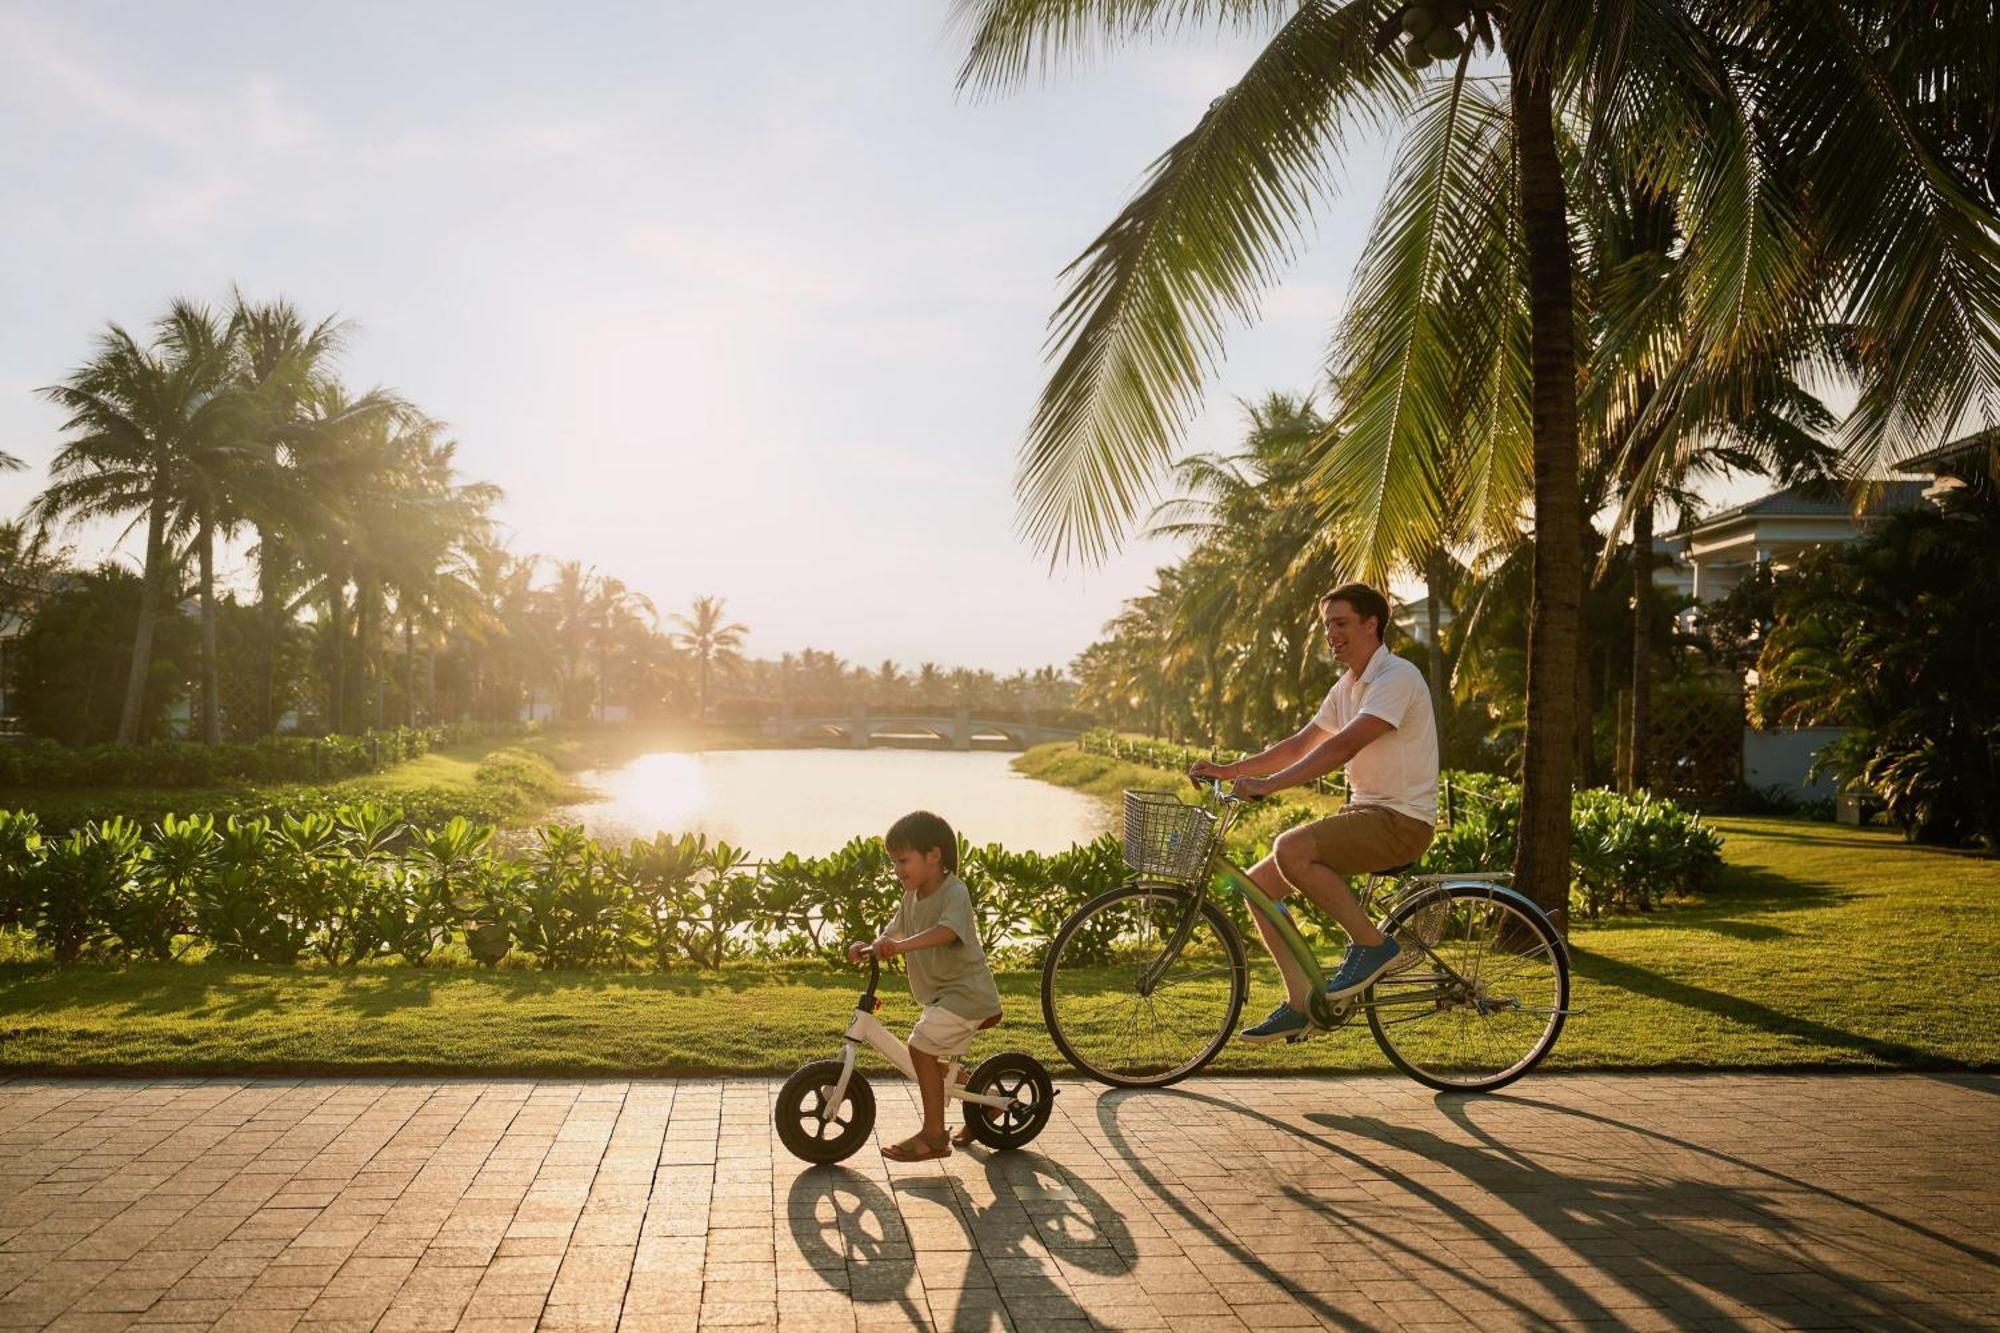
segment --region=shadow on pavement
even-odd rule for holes
[[[921,1197],[951,1210],[975,1255],[993,1275],[995,1288],[960,1285],[953,1315],[935,1311],[940,1325],[963,1329],[989,1322],[1010,1327],[990,1306],[1005,1300],[1009,1314],[1037,1322],[1089,1317],[1069,1292],[1053,1260],[1103,1275],[1126,1274],[1133,1267],[1121,1217],[1097,1192],[1037,1152],[986,1153],[984,1165],[987,1202],[979,1203],[954,1175],[904,1175],[891,1181],[895,1193]],[[787,1222],[796,1243],[817,1272],[843,1272],[845,1288],[856,1305],[895,1303],[915,1324],[930,1325],[910,1293],[917,1265],[900,1204],[878,1181],[846,1166],[811,1167],[794,1178],[787,1200]],[[1024,1199],[1015,1192],[1018,1183],[1045,1177],[1063,1182],[1060,1187],[1041,1192],[1070,1198]]]
[[[1720,1153],[1710,1154],[1738,1170],[1760,1171],[1775,1188],[1763,1189],[1719,1181],[1606,1175],[1596,1162],[1547,1143],[1533,1157],[1480,1131],[1467,1111],[1477,1098],[1439,1097],[1440,1110],[1480,1141],[1472,1146],[1371,1117],[1315,1113],[1305,1118],[1334,1132],[1325,1136],[1225,1098],[1179,1089],[1137,1094],[1108,1094],[1099,1100],[1098,1119],[1109,1143],[1128,1168],[1217,1246],[1307,1307],[1329,1326],[1360,1329],[1369,1325],[1287,1278],[1246,1242],[1160,1180],[1118,1119],[1133,1097],[1174,1100],[1272,1129],[1351,1169],[1353,1178],[1392,1186],[1395,1198],[1325,1199],[1296,1184],[1277,1181],[1273,1189],[1301,1209],[1351,1233],[1397,1271],[1435,1280],[1438,1300],[1467,1289],[1480,1297],[1461,1312],[1476,1321],[1505,1309],[1511,1322],[1542,1323],[1551,1318],[1624,1324],[1634,1312],[1634,1294],[1672,1327],[1712,1327],[1741,1319],[1751,1309],[1914,1332],[1962,1319],[1964,1314],[1930,1307],[1906,1285],[1889,1286],[1844,1272],[1838,1283],[1821,1268],[1846,1258],[1886,1268],[1882,1259],[1859,1247],[1813,1259],[1804,1244],[1845,1245],[1839,1238],[1810,1234],[1777,1206],[1777,1195],[1798,1188],[1905,1228],[1913,1225],[1872,1207]],[[1399,1170],[1367,1151],[1371,1143],[1397,1148],[1449,1169],[1457,1180]],[[1656,1142],[1665,1140],[1699,1153],[1711,1150],[1551,1103],[1502,1097],[1487,1099],[1565,1112]],[[1917,1234],[1985,1263],[1989,1253],[1917,1227]],[[1460,1254],[1432,1231],[1468,1235],[1487,1256]]]

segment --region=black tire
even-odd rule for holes
[[[821,1121],[820,1112],[827,1092],[837,1083],[843,1066],[840,1060],[824,1060],[807,1063],[791,1075],[779,1091],[773,1116],[782,1146],[801,1160],[817,1164],[835,1164],[852,1155],[867,1141],[873,1129],[877,1108],[870,1083],[857,1069],[849,1079],[843,1103],[831,1120]]]
[[[1492,1092],[1532,1072],[1559,1039],[1569,1005],[1569,968],[1566,946],[1546,915],[1521,893],[1501,885],[1449,882],[1413,897],[1395,909],[1382,928],[1422,936],[1458,972],[1502,993],[1488,999],[1513,1000],[1517,1008],[1488,1010],[1484,1004],[1433,1002],[1398,1006],[1393,1001],[1398,990],[1432,989],[1443,974],[1424,960],[1375,984],[1362,997],[1372,1032],[1385,1055],[1401,1071],[1426,1086],[1442,1092]]]
[[[1178,957],[1198,957],[1209,965],[1187,976],[1188,981],[1211,979],[1224,983],[1219,994],[1212,985],[1189,1020],[1192,1027],[1150,1047],[1136,1040],[1113,1045],[1105,1032],[1094,1042],[1076,1010],[1080,997],[1064,995],[1064,970],[1093,968],[1115,989],[1128,983],[1133,1001],[1146,1004],[1156,1033],[1160,1018],[1150,996],[1140,996],[1136,982],[1143,965],[1161,956],[1158,950],[1147,953],[1148,927],[1141,927],[1124,960],[1099,961],[1087,956],[1094,947],[1093,932],[1120,928],[1115,918],[1147,919],[1155,935],[1179,920],[1193,893],[1187,886],[1161,883],[1132,883],[1096,896],[1070,916],[1056,932],[1043,967],[1042,996],[1045,1024],[1058,1050],[1080,1073],[1115,1087],[1164,1087],[1192,1075],[1208,1064],[1233,1036],[1248,986],[1243,944],[1233,925],[1214,902],[1202,900],[1191,938]],[[1080,972],[1069,974],[1080,983]]]
[[[964,1102],[963,1106],[972,1134],[979,1142],[996,1149],[1017,1149],[1031,1142],[1046,1126],[1052,1113],[1055,1093],[1047,1068],[1026,1052],[1005,1051],[986,1059],[968,1076],[967,1091],[1011,1096],[1019,1105],[1006,1111]]]

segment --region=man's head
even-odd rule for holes
[[[933,887],[958,868],[958,852],[955,834],[947,822],[930,811],[915,811],[897,820],[885,836],[884,841],[899,881],[905,889],[920,892]]]
[[[1386,641],[1390,619],[1388,603],[1382,594],[1364,583],[1351,582],[1336,587],[1322,596],[1318,605],[1334,656],[1352,669],[1362,669],[1378,647]]]

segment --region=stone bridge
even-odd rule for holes
[[[765,723],[766,734],[789,740],[850,748],[903,745],[971,750],[976,740],[982,748],[1026,749],[1043,743],[1076,739],[1079,731],[1040,725],[1030,719],[981,717],[963,709],[952,715],[927,715],[886,712],[877,714],[863,707],[843,716],[793,717],[787,714]]]

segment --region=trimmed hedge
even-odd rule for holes
[[[279,817],[165,817],[148,829],[122,817],[93,821],[60,836],[44,836],[32,814],[0,812],[0,925],[25,929],[60,963],[87,957],[170,960],[196,952],[223,959],[288,965],[308,957],[336,967],[392,955],[419,966],[454,942],[489,966],[516,952],[544,967],[716,966],[733,958],[839,957],[847,942],[871,938],[893,914],[900,891],[879,838],[859,838],[826,857],[788,856],[753,866],[741,849],[689,834],[607,847],[572,826],[546,826],[519,858],[495,854],[493,827],[456,819],[436,828],[413,827],[386,805],[364,803]],[[960,872],[972,887],[982,934],[1003,962],[1032,956],[1073,908],[1126,877],[1117,840],[1108,836],[1058,854],[1011,853],[997,847],[962,847]]]
[[[456,723],[438,727],[398,728],[356,736],[266,737],[251,743],[207,745],[175,740],[134,747],[104,744],[76,748],[45,740],[0,746],[0,786],[70,787],[199,787],[243,783],[327,781],[368,774],[446,746],[523,733],[519,724]]]

